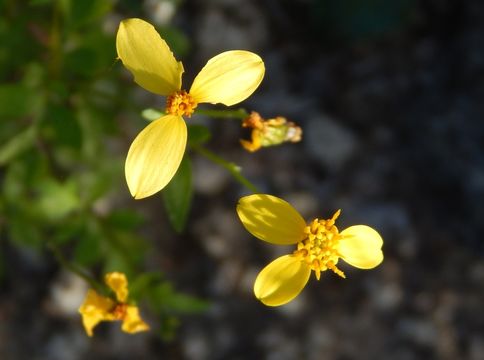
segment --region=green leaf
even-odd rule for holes
[[[52,0],[30,0],[29,5],[34,6],[39,6],[50,5],[52,2]]]
[[[46,161],[39,152],[29,151],[19,157],[18,161],[11,161],[6,169],[2,184],[3,190],[2,200],[15,207],[27,206],[31,211],[32,208],[30,200],[32,196],[32,188],[34,188],[41,178],[44,178],[46,170]]]
[[[112,1],[84,0],[80,1],[70,1],[69,16],[70,24],[72,28],[76,28],[87,25],[100,18],[110,11],[109,10],[112,8]]]
[[[209,130],[206,126],[196,124],[198,125],[188,125],[188,141],[190,145],[201,145],[205,143],[210,140],[211,136],[211,134]]]
[[[47,220],[58,221],[80,207],[80,200],[76,183],[72,179],[64,183],[60,183],[52,179],[47,179],[38,183],[37,189],[39,193],[38,210]]]
[[[143,118],[144,118],[149,121],[153,121],[163,116],[164,114],[164,113],[158,110],[151,108],[146,108],[148,109],[144,109],[141,114]]]
[[[118,230],[122,230],[131,231],[135,230],[144,223],[145,220],[142,215],[138,213],[131,209],[118,209],[120,210],[115,210],[110,214],[106,220],[107,225]]]
[[[169,342],[173,341],[176,337],[177,331],[181,323],[180,319],[176,316],[171,315],[165,316],[160,316],[160,325],[157,332],[164,342]]]
[[[91,266],[97,263],[101,259],[102,255],[100,244],[102,240],[101,235],[92,232],[87,232],[80,237],[74,249],[74,256],[75,262],[81,265],[86,266]]]
[[[82,189],[82,198],[85,205],[94,203],[94,202],[107,194],[120,188],[124,183],[123,170],[124,164],[122,159],[99,155],[97,159],[94,159],[95,164],[90,167],[89,171],[85,171],[76,176],[76,180],[80,189]]]
[[[135,273],[140,264],[143,260],[145,255],[149,250],[148,244],[140,237],[134,233],[121,230],[117,231],[113,228],[109,229],[105,226],[103,226],[103,237],[102,242],[105,258],[106,256],[104,267],[105,272],[116,271],[124,272],[129,277]]]
[[[137,301],[144,296],[146,292],[151,290],[151,287],[155,284],[160,283],[164,275],[160,272],[149,272],[147,273],[142,273],[132,280],[130,280],[129,287],[129,292],[130,298]]]
[[[17,118],[33,114],[37,108],[38,98],[33,90],[19,84],[0,84],[0,117],[11,118]]]
[[[161,307],[166,311],[164,312],[179,314],[198,313],[206,310],[210,304],[206,301],[183,293],[176,292],[171,283],[165,282],[152,288],[152,300],[156,305]]]
[[[0,148],[0,166],[5,165],[15,157],[24,151],[28,149],[33,145],[36,135],[36,129],[32,126],[20,133],[15,136],[2,146]]]
[[[95,51],[91,49],[87,48],[80,48],[66,54],[65,60],[65,64],[70,73],[86,76],[87,77],[93,73],[97,66],[97,59]]]
[[[199,313],[205,311],[210,306],[209,302],[200,299],[192,296],[180,293],[175,293],[169,298],[169,302],[166,305],[173,311],[180,313]]]
[[[189,213],[193,193],[192,182],[191,162],[187,156],[185,156],[181,163],[177,172],[171,182],[167,185],[163,191],[163,197],[165,208],[168,214],[169,219],[175,231],[179,233],[183,231]]]
[[[33,247],[34,248],[40,248],[45,240],[42,235],[40,227],[38,223],[36,223],[36,219],[31,217],[31,214],[20,213],[14,214],[8,219],[8,236],[11,241],[17,245]]]
[[[131,261],[128,260],[123,254],[116,252],[105,253],[105,261],[103,269],[103,273],[113,272],[114,271],[118,271],[126,274],[127,275],[133,274],[135,270]]]
[[[186,35],[174,27],[164,27],[158,28],[159,32],[162,37],[167,43],[172,51],[177,55],[177,58],[183,57],[189,53],[190,47],[190,42]]]
[[[42,138],[55,143],[56,146],[61,145],[76,149],[80,149],[82,142],[82,132],[77,118],[70,107],[52,105],[47,110],[46,116],[41,125],[41,130]]]
[[[49,242],[55,245],[61,245],[80,238],[84,238],[84,232],[83,225],[78,217],[73,216],[63,220],[61,224],[59,224],[49,237]]]

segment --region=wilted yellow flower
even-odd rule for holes
[[[279,116],[275,118],[265,120],[257,112],[253,111],[242,123],[242,127],[252,128],[251,141],[244,140],[240,140],[243,147],[250,152],[256,151],[262,147],[266,147],[279,145],[285,142],[299,142],[302,137],[302,129],[294,123],[287,121],[287,119]]]
[[[134,81],[145,89],[159,95],[168,96],[166,104],[166,115],[152,122],[141,131],[132,143],[127,156],[125,167],[125,174],[129,189],[134,198],[139,199],[152,195],[165,187],[177,171],[184,154],[187,138],[187,128],[182,116],[190,116],[199,103],[221,103],[228,106],[241,102],[253,93],[263,79],[265,69],[263,61],[259,56],[249,51],[237,50],[224,52],[210,59],[197,76],[188,92],[181,89],[181,77],[184,70],[181,62],[177,62],[167,44],[156,31],[152,25],[140,19],[124,19],[120,24],[116,41],[117,53],[124,65],[134,76]]]
[[[315,219],[307,225],[299,213],[287,202],[274,196],[262,194],[257,194],[241,198],[237,207],[238,216],[246,229],[253,235],[262,240],[279,245],[287,245],[296,244],[298,248],[290,254],[278,258],[265,267],[258,275],[254,285],[255,296],[264,304],[270,306],[279,306],[287,303],[296,297],[304,287],[309,279],[311,270],[315,271],[316,278],[319,280],[321,272],[329,269],[345,279],[344,273],[336,267],[340,258],[349,264],[361,269],[372,269],[381,263],[383,259],[382,247],[383,241],[378,232],[370,227],[363,225],[351,226],[340,232],[335,225],[335,221],[340,213],[339,209],[331,219],[323,220]]]
[[[83,304],[79,307],[79,312],[82,316],[83,324],[86,332],[88,336],[92,337],[94,328],[100,321],[122,321],[122,331],[129,333],[134,333],[149,330],[149,326],[140,318],[138,307],[127,303],[128,293],[128,283],[126,277],[123,273],[113,272],[105,275],[105,282],[108,286],[115,294],[117,300],[98,294],[95,290],[89,289]]]

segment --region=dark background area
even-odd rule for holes
[[[261,86],[242,106],[267,118],[282,115],[304,128],[302,142],[263,149],[250,155],[241,148],[237,139],[248,136],[237,122],[193,116],[189,123],[203,122],[214,132],[208,148],[242,167],[243,173],[265,193],[276,195],[292,203],[308,221],[315,217],[328,218],[341,207],[340,228],[359,223],[375,227],[383,236],[385,262],[369,272],[344,266],[346,281],[327,271],[318,282],[313,276],[302,294],[290,304],[277,308],[266,308],[253,297],[252,286],[258,272],[270,261],[291,250],[266,244],[246,233],[235,214],[238,198],[248,193],[224,170],[193,153],[195,197],[185,233],[178,235],[170,229],[162,203],[156,197],[134,202],[118,178],[120,198],[115,201],[138,210],[148,219],[140,231],[155,247],[145,262],[148,269],[159,269],[181,290],[211,302],[206,313],[183,316],[177,337],[165,342],[155,333],[125,335],[113,324],[100,324],[93,339],[86,338],[76,311],[85,293],[80,281],[62,270],[49,253],[16,248],[6,236],[1,242],[5,272],[0,285],[0,358],[5,359],[316,359],[335,360],[358,359],[484,359],[484,264],[483,260],[484,166],[484,1],[353,0],[283,1],[200,0],[180,2],[170,23],[188,37],[191,46],[182,58],[185,67],[184,84],[188,85],[204,63],[219,52],[231,49],[246,49],[256,52],[265,60],[266,74]],[[142,7],[134,1],[118,1],[104,21],[116,25],[120,19],[139,16],[155,24],[165,2],[145,1]],[[129,100],[146,107],[162,106],[163,101],[137,88],[120,64],[105,63],[122,76]],[[122,126],[132,139],[140,129],[125,123],[140,114],[112,113],[112,126]],[[118,153],[123,157],[130,140],[125,140]]]

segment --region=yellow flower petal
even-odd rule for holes
[[[159,119],[152,122],[140,132],[131,145],[127,157],[125,167],[125,174],[128,186],[131,193],[134,198],[139,199],[147,197],[163,189],[174,176],[180,164],[184,154],[187,138],[187,128],[185,122],[181,117],[172,115],[166,115]]]
[[[241,198],[237,206],[237,212],[240,219],[244,226],[251,234],[260,239],[274,244],[287,245],[297,243],[305,238],[304,230],[306,225],[304,220],[301,216],[290,204],[283,200],[274,196],[263,194],[256,194]]]
[[[140,19],[133,18],[124,20],[120,24],[116,40],[117,53],[123,64],[134,76],[135,82],[147,90],[160,95],[169,95],[181,88],[181,76],[184,70],[181,62],[177,62],[167,44],[160,36],[152,25]]]
[[[129,333],[134,333],[149,330],[149,326],[142,320],[140,316],[138,307],[134,306],[128,306],[126,311],[126,315],[123,321],[122,326],[122,331]]]
[[[87,313],[91,313],[96,312],[101,314],[104,316],[109,313],[109,312],[114,306],[114,302],[110,298],[100,295],[96,291],[89,289],[85,299],[79,310],[80,314]]]
[[[383,253],[381,249],[383,241],[379,233],[369,226],[361,225],[355,225],[344,230],[340,233],[341,239],[338,245],[338,252],[343,260],[355,267],[363,269],[370,269],[375,267],[383,261]]]
[[[286,255],[276,259],[264,268],[258,275],[254,285],[254,292],[256,297],[264,304],[270,306],[277,306],[285,304],[292,300],[299,294],[306,284],[310,276],[311,271],[309,266],[299,258],[293,255]]]
[[[99,295],[95,290],[89,289],[83,304],[79,307],[79,312],[82,316],[83,325],[88,336],[92,337],[94,328],[100,321],[110,321],[115,320],[113,316],[109,311],[115,306],[114,302],[110,299],[106,297]]]
[[[263,60],[257,55],[247,51],[237,50],[224,52],[218,55],[209,60],[205,66],[196,77],[189,92],[192,97],[199,103],[203,102],[210,103],[221,103],[229,106],[243,101],[253,93],[262,81],[265,70]]]
[[[94,314],[83,314],[82,320],[85,331],[88,336],[91,337],[93,336],[93,330],[100,322],[104,320],[105,319],[98,315],[100,314],[92,313]]]
[[[106,274],[105,279],[105,283],[115,292],[117,300],[122,303],[126,302],[128,295],[128,282],[125,274],[118,272],[114,272]]]

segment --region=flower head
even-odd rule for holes
[[[96,291],[89,289],[83,304],[79,307],[79,312],[82,316],[83,324],[86,332],[88,336],[92,337],[94,328],[100,321],[122,321],[122,331],[129,333],[134,333],[149,330],[149,326],[140,318],[138,307],[127,303],[128,295],[128,283],[125,275],[118,272],[112,272],[105,275],[105,282],[110,289],[114,292],[116,299],[100,295]]]
[[[241,102],[251,95],[259,85],[264,75],[264,63],[259,56],[249,51],[237,50],[224,52],[210,59],[195,78],[189,91],[183,91],[181,77],[184,70],[181,62],[177,62],[167,44],[156,31],[152,25],[140,19],[133,18],[124,20],[120,23],[116,41],[117,53],[123,64],[133,75],[136,83],[148,91],[167,97],[166,115],[152,122],[137,135],[128,152],[125,167],[125,175],[130,192],[134,198],[139,199],[150,196],[165,187],[177,171],[184,154],[187,138],[187,128],[182,116],[190,116],[199,103],[221,103],[228,106]]]
[[[258,150],[262,147],[266,147],[279,145],[285,142],[300,142],[302,135],[302,129],[294,123],[286,120],[286,118],[279,116],[275,118],[264,120],[258,113],[253,111],[242,123],[242,127],[246,127],[252,129],[251,137],[251,141],[244,140],[240,140],[243,147],[250,152],[254,152]]]
[[[365,225],[359,225],[351,226],[340,232],[334,223],[340,214],[340,209],[330,219],[324,220],[315,219],[307,224],[298,212],[287,202],[274,196],[262,194],[257,194],[241,198],[237,207],[238,216],[246,229],[253,235],[262,240],[279,245],[296,245],[296,249],[290,254],[278,258],[265,267],[258,275],[254,285],[255,296],[264,304],[270,306],[279,306],[287,303],[296,297],[302,290],[309,279],[312,269],[319,281],[321,272],[329,269],[345,279],[345,275],[337,266],[340,258],[352,266],[362,269],[372,269],[381,263],[383,259],[382,247],[383,241],[377,231]]]

